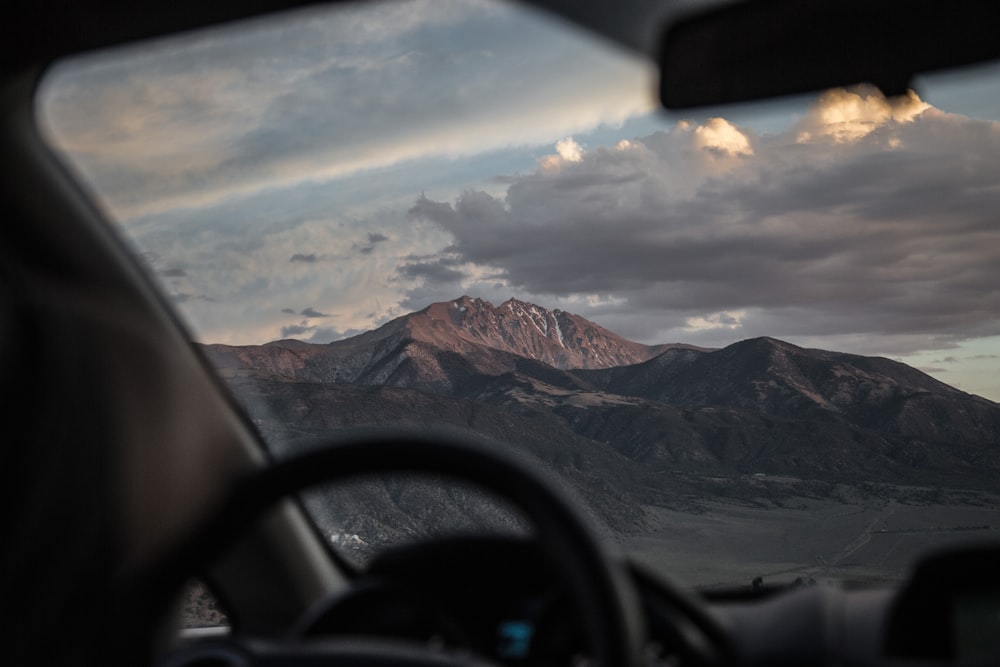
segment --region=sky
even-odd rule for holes
[[[646,343],[686,342],[715,348],[763,334],[801,345],[901,359],[956,387],[1000,401],[1000,162],[1000,98],[995,65],[970,78],[947,76],[921,80],[909,96],[888,101],[875,89],[860,87],[752,106],[673,116],[657,109],[652,65],[521,6],[471,0],[415,0],[296,13],[279,23],[259,22],[84,57],[55,67],[43,84],[38,103],[42,130],[144,259],[201,341],[249,345],[287,337],[324,343],[358,333],[429,304],[468,295],[499,303],[512,297],[579,314],[629,338]]]

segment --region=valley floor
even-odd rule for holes
[[[767,584],[790,583],[798,578],[854,584],[875,584],[902,579],[920,555],[945,544],[1000,539],[1000,496],[985,493],[959,502],[927,503],[906,499],[913,488],[900,488],[899,500],[859,495],[853,502],[840,499],[784,498],[780,505],[713,500],[703,501],[697,513],[649,506],[650,528],[641,535],[622,538],[621,547],[641,563],[683,585],[706,589],[748,586],[758,576]]]

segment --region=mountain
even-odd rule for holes
[[[670,349],[701,349],[681,344],[649,346],[630,341],[577,315],[511,299],[496,307],[484,300],[465,296],[452,301],[433,304],[422,310],[395,319],[375,330],[322,346],[294,340],[282,340],[258,346],[207,345],[206,351],[218,367],[229,370],[251,369],[297,380],[319,382],[346,382],[373,385],[387,384],[443,392],[455,391],[482,376],[494,376],[534,364],[559,369],[598,369],[640,363]]]
[[[788,420],[848,423],[855,426],[935,440],[958,442],[989,442],[1000,434],[997,403],[956,389],[904,364],[887,359],[805,348],[766,337],[741,341],[718,351],[670,350],[646,362],[626,367],[578,373],[581,379],[603,391],[628,396],[636,396],[684,408],[704,406],[724,406]]]
[[[394,320],[373,333],[383,337],[404,331],[412,340],[430,344],[440,349],[460,353],[465,353],[480,346],[535,360],[557,368],[603,368],[641,362],[654,356],[660,349],[627,340],[579,316],[560,310],[551,310],[512,298],[497,307],[486,301],[465,296],[453,301],[433,304],[420,311]]]
[[[578,316],[510,299],[499,307],[464,296],[396,319],[375,330],[327,345],[285,340],[258,346],[208,346],[204,348],[270,444],[281,455],[351,429],[395,425],[411,430],[439,426],[471,430],[533,459],[585,499],[595,517],[619,531],[642,528],[644,506],[692,507],[707,498],[729,498],[753,504],[866,493],[923,502],[945,497],[971,503],[977,492],[1000,492],[1000,405],[948,386],[911,367],[885,359],[803,348],[770,337],[744,340],[715,351],[681,344],[649,346],[629,341]],[[437,496],[432,502],[460,520],[469,509]],[[369,535],[385,529],[378,525],[337,525],[337,530]],[[389,512],[387,489],[372,490],[371,506]]]

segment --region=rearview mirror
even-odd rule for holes
[[[668,110],[755,100],[864,83],[875,84],[887,95],[903,94],[917,73],[971,64],[1000,57],[1000,45],[992,15],[994,3],[982,0],[749,0],[685,16],[666,28],[660,57],[661,101]]]

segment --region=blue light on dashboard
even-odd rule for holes
[[[516,659],[527,657],[530,647],[531,640],[534,633],[534,625],[522,620],[501,621],[497,631],[498,637],[497,656],[501,658]]]

